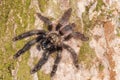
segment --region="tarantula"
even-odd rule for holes
[[[75,25],[74,23],[70,23],[68,24],[69,19],[71,15],[72,10],[70,7],[69,9],[65,11],[63,15],[58,21],[57,25],[54,27],[51,21],[46,17],[45,17],[39,13],[36,13],[36,14],[47,26],[48,31],[42,30],[32,30],[24,33],[13,38],[13,41],[21,40],[21,39],[31,36],[36,35],[36,38],[32,40],[25,44],[23,48],[18,51],[14,56],[13,58],[15,59],[17,58],[31,48],[31,46],[32,46],[37,43],[36,48],[39,50],[43,49],[42,50],[44,51],[42,55],[42,57],[31,71],[31,75],[32,74],[36,72],[41,69],[41,68],[47,61],[49,57],[53,52],[57,52],[56,59],[55,59],[53,67],[50,76],[51,74],[51,77],[55,75],[57,68],[58,65],[61,59],[61,53],[63,49],[63,48],[67,50],[71,53],[73,61],[74,64],[76,68],[80,67],[78,65],[78,60],[76,52],[68,45],[63,42],[70,40],[72,37],[76,39],[81,39],[82,41],[86,41],[90,38],[83,36],[85,35],[79,32],[75,32],[74,29]]]

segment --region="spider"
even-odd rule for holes
[[[54,62],[54,64],[50,75],[52,78],[55,74],[57,70],[58,65],[61,59],[61,53],[63,49],[65,49],[69,52],[71,53],[73,61],[74,66],[77,68],[79,68],[77,55],[75,51],[68,45],[63,42],[65,42],[71,39],[71,38],[80,39],[83,41],[87,41],[90,39],[83,34],[79,32],[74,31],[75,23],[68,23],[70,16],[71,16],[72,8],[70,8],[66,10],[63,14],[63,15],[58,21],[57,25],[54,27],[52,22],[46,17],[45,17],[39,13],[36,13],[36,14],[47,26],[48,31],[42,30],[32,30],[19,35],[13,38],[13,41],[21,40],[21,39],[31,36],[36,35],[36,38],[32,39],[34,40],[31,40],[24,45],[23,48],[22,48],[12,57],[15,59],[22,55],[23,54],[28,50],[32,47],[31,46],[35,45],[36,43],[36,48],[39,50],[41,50],[42,48],[43,52],[42,57],[30,72],[32,74],[36,72],[41,69],[41,68],[47,61],[49,57],[52,53],[56,52],[56,58]]]

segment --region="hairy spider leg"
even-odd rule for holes
[[[66,34],[66,32],[70,31],[68,32],[72,31],[73,33],[73,27],[74,29],[75,25],[74,23],[69,23],[71,24],[66,25],[62,28],[61,28],[59,32],[61,36],[62,35]]]
[[[72,34],[74,31],[75,24],[73,23],[71,23],[65,26],[61,29],[60,28],[59,34],[62,35],[64,35],[64,39],[66,41],[70,40],[73,36],[72,35]],[[64,34],[68,33],[69,34],[65,35]]]
[[[89,37],[87,37],[83,34],[79,32],[76,32],[72,33],[73,37],[77,39],[81,39],[83,41],[88,41],[89,39]]]
[[[57,53],[56,59],[55,59],[53,67],[50,75],[51,77],[54,76],[57,70],[58,65],[61,59],[61,57],[62,47],[59,47],[59,49]]]
[[[39,61],[31,71],[31,75],[32,74],[36,72],[41,69],[41,68],[47,61],[50,55],[50,52],[46,51],[44,51],[42,55],[42,57]]]
[[[24,53],[31,48],[31,46],[38,42],[40,39],[41,41],[41,38],[43,37],[39,36],[37,38],[32,40],[25,44],[23,48],[18,51],[14,56],[13,58],[15,59],[19,57],[20,55]]]
[[[58,31],[62,26],[62,24],[58,23],[56,27],[56,31]]]
[[[78,62],[78,58],[76,52],[75,53],[74,49],[72,49],[69,45],[65,44],[63,44],[63,47],[70,52],[72,56],[73,62],[76,68],[79,68]]]
[[[70,34],[64,37],[65,42],[66,41],[70,40],[73,36],[71,35],[73,34]]]
[[[52,31],[52,27],[53,27],[52,23],[48,18],[43,16],[39,13],[36,13],[39,18],[48,26],[48,30],[51,31]]]
[[[13,38],[13,41],[21,40],[21,39],[34,35],[45,34],[45,31],[43,30],[32,30],[27,32],[26,32],[17,36]]]
[[[67,24],[68,21],[71,15],[72,9],[73,8],[70,8],[66,11],[65,11],[63,15],[58,22],[57,26],[56,27],[56,31],[58,31],[63,25]]]

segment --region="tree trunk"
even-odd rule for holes
[[[0,3],[0,45],[1,43],[0,50],[0,80],[55,80],[120,80],[119,74],[120,74],[120,40],[120,1],[118,0],[112,1],[114,0],[1,0]],[[38,51],[34,45],[28,52],[27,52],[16,60],[13,59],[13,55],[21,48],[25,45],[24,44],[30,40],[30,38],[23,40],[15,42],[12,42],[12,38],[24,32],[34,29],[46,29],[46,28],[43,22],[36,15],[37,12],[49,18],[56,25],[58,21],[64,12],[71,7],[72,9],[72,14],[69,21],[71,23],[75,23],[76,25],[75,30],[83,33],[87,36],[89,37],[89,41],[84,42],[84,41],[77,40],[73,38],[66,42],[66,43],[74,49],[78,56],[79,64],[79,69],[76,69],[76,68],[73,63],[71,54],[67,50],[63,49],[62,53],[62,58],[58,66],[56,74],[51,78],[49,74],[50,74],[55,59],[55,55],[50,56],[50,57],[45,65],[36,73],[31,75],[30,71],[35,65],[41,57],[43,51]]]

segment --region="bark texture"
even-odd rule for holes
[[[120,80],[120,25],[120,0],[1,0],[0,3],[0,58],[0,80]],[[75,30],[80,31],[90,38],[90,40],[86,42],[79,41],[72,38],[70,41],[66,42],[66,44],[70,45],[76,52],[78,56],[79,60],[79,64],[80,68],[78,69],[75,68],[72,61],[72,58],[69,52],[65,50],[62,51],[62,59],[59,65],[55,76],[51,78],[50,77],[50,73],[55,59],[55,55],[52,55],[47,62],[42,68],[41,70],[31,76],[30,71],[41,57],[43,51],[38,51],[34,45],[28,52],[27,52],[18,59],[16,60],[13,59],[13,55],[21,48],[22,48],[25,43],[31,39],[32,38],[27,38],[27,39],[16,42],[12,42],[12,38],[26,31],[28,31],[34,29],[46,29],[46,26],[44,24],[36,15],[37,12],[51,19],[54,24],[56,24],[64,12],[66,10],[71,7],[73,9],[71,17],[69,21],[71,23],[75,23],[76,25]]]

